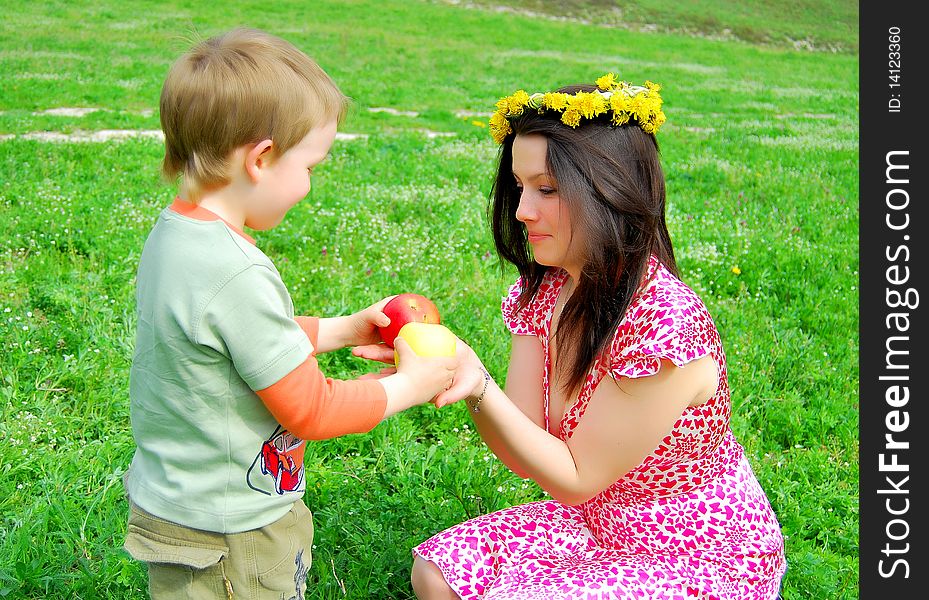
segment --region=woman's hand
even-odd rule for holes
[[[351,351],[352,355],[357,357],[384,363],[394,365],[394,350],[385,344],[381,343],[371,344],[353,347]]]
[[[436,396],[434,402],[438,408],[451,404],[466,398],[477,398],[484,389],[486,370],[474,350],[458,337],[456,345],[456,357],[458,361],[458,366],[450,387]]]
[[[381,369],[377,372],[371,372],[360,375],[355,379],[362,380],[377,380],[382,379],[391,375],[395,374],[397,371],[395,367],[386,367]]]
[[[379,379],[387,394],[388,403],[385,418],[407,408],[434,400],[439,393],[450,388],[458,363],[458,356],[425,357],[417,355],[406,341],[398,337],[395,341],[395,347],[399,357],[399,365],[393,373]],[[381,373],[390,372],[392,369],[384,369]]]

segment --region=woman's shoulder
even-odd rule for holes
[[[639,292],[630,304],[625,320],[630,322],[678,317],[683,318],[706,318],[711,320],[707,307],[698,294],[656,258],[653,256],[650,260],[645,282]]]
[[[680,366],[707,354],[717,354],[719,341],[715,325],[702,299],[690,288],[654,258],[649,266],[647,281],[633,300],[617,330],[610,348],[611,361],[620,374],[626,376],[638,376],[656,373],[661,359],[669,360]]]

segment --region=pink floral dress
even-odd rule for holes
[[[595,364],[575,403],[569,407],[553,435],[567,441],[582,417],[594,389],[603,377],[641,377],[657,373],[662,358],[679,366],[710,354],[720,368],[717,394],[701,406],[686,408],[671,432],[641,464],[582,505],[570,506],[551,500],[510,507],[452,527],[419,544],[413,552],[438,565],[450,587],[463,599],[659,599],[748,600],[777,598],[786,563],[780,525],[729,425],[731,407],[724,352],[715,326],[701,299],[652,256],[644,285],[630,306],[611,343],[609,356]],[[516,335],[536,335],[542,344],[546,363],[543,390],[547,430],[551,431],[548,415],[549,328],[556,299],[568,275],[564,270],[550,269],[531,305],[517,312],[518,281],[511,287],[502,307],[506,326]]]

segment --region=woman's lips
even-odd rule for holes
[[[527,239],[531,243],[537,242],[549,237],[551,237],[547,235],[538,233],[528,233]]]

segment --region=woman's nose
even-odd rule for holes
[[[534,220],[535,215],[535,211],[530,199],[526,196],[528,196],[525,191],[521,193],[515,216],[518,221],[523,222]]]

